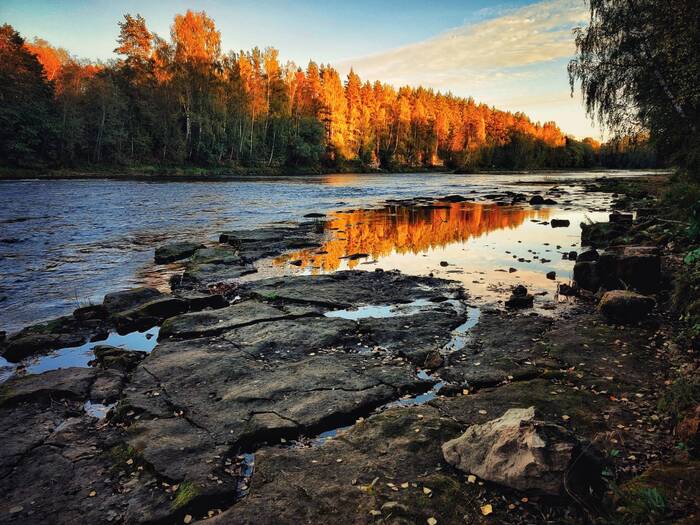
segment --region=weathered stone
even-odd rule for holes
[[[154,258],[156,264],[165,264],[185,259],[193,255],[197,250],[205,248],[201,243],[184,241],[171,243],[156,248]]]
[[[509,409],[500,417],[486,423],[469,427],[463,435],[442,445],[442,450],[446,461],[464,472],[473,474],[483,479],[523,491],[532,491],[549,495],[560,495],[564,493],[565,480],[575,452],[579,444],[577,439],[566,429],[558,425],[539,420],[533,407],[525,409]]]
[[[553,227],[551,228],[569,227],[570,225],[570,221],[565,219],[552,219],[549,224]]]
[[[65,368],[37,374],[33,374],[18,378],[12,379],[3,384],[0,393],[0,406],[14,405],[22,401],[28,400],[37,403],[52,399],[68,398],[73,399],[87,399],[93,382],[96,376],[96,370],[88,368]]]
[[[654,299],[634,292],[623,290],[614,290],[605,293],[600,301],[598,308],[601,313],[609,320],[617,322],[637,322],[643,320],[651,311],[655,304]]]
[[[510,297],[505,303],[506,308],[527,308],[533,306],[534,298],[530,293],[529,295],[527,289],[523,285],[519,285],[514,288]]]
[[[257,301],[251,300],[235,304],[221,309],[188,313],[170,318],[164,322],[159,334],[159,339],[163,340],[171,337],[180,338],[190,338],[217,335],[232,329],[262,322],[313,315],[320,315],[320,311],[314,307],[307,307],[293,306],[284,308]]]
[[[434,370],[441,367],[443,364],[444,360],[439,351],[432,351],[427,355],[423,364],[423,368],[430,370]]]
[[[547,279],[554,280],[556,279],[556,273],[555,271],[551,271],[546,274]]]
[[[144,287],[137,288],[106,294],[103,301],[103,305],[109,314],[114,314],[136,308],[141,305],[160,297],[164,295],[163,293],[154,288]]]
[[[142,330],[150,328],[160,323],[164,320],[187,311],[188,305],[187,301],[176,297],[168,296],[162,296],[146,303],[140,305],[133,309],[122,312],[113,316],[113,319],[117,327],[120,332],[125,332],[133,330]]]

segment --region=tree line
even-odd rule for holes
[[[126,14],[119,24],[120,31],[115,52],[120,58],[105,64],[80,60],[40,39],[28,43],[9,25],[0,26],[0,162],[16,166],[155,165],[181,165],[285,169],[395,169],[442,166],[466,171],[480,169],[580,168],[615,163],[622,167],[656,164],[655,156],[644,141],[602,145],[592,139],[579,141],[564,135],[554,122],[534,123],[525,114],[502,111],[474,101],[420,87],[395,88],[384,83],[363,81],[352,69],[344,80],[332,66],[311,62],[303,69],[290,62],[282,64],[275,48],[223,53],[214,21],[203,12],[188,11],[174,19],[168,40],[150,31],[143,17]]]

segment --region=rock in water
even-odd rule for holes
[[[531,294],[528,294],[527,288],[522,285],[519,285],[514,288],[510,297],[506,302],[505,305],[508,308],[525,308],[533,306],[534,298]]]
[[[605,293],[602,298],[598,306],[599,311],[609,320],[622,323],[629,322],[637,322],[645,318],[651,311],[655,304],[654,299],[637,293],[625,290],[614,290]]]
[[[457,468],[486,480],[524,491],[532,491],[549,495],[562,495],[564,490],[564,481],[579,443],[575,436],[562,426],[538,420],[534,407],[520,409],[509,409],[501,417],[485,423],[469,427],[463,435],[442,445],[444,459]]]
[[[197,250],[205,248],[205,246],[199,243],[184,241],[186,242],[176,242],[167,244],[156,249],[154,258],[156,264],[165,264],[188,258],[194,254]]]
[[[570,221],[565,219],[552,219],[550,223],[551,227],[554,228],[565,227],[569,227],[570,225]]]

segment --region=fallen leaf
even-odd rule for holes
[[[89,493],[89,497],[95,497],[96,495],[96,491],[92,490],[94,491],[92,491]]]
[[[480,508],[482,515],[486,516],[492,513],[493,511],[492,506],[491,504],[487,504],[485,505],[480,507]]]
[[[475,475],[470,475],[467,477],[467,481],[470,483],[475,483],[477,479]]]
[[[431,495],[433,490],[427,487],[423,487],[423,493],[427,495]]]
[[[437,525],[437,519],[433,517],[429,517],[427,520],[428,525]]]
[[[185,514],[183,521],[185,524],[189,524],[192,522],[193,518],[191,515],[187,514],[186,516]]]

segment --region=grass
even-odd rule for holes
[[[171,505],[173,510],[176,510],[182,508],[191,502],[200,493],[198,488],[192,481],[183,481],[179,486],[174,499]]]
[[[680,418],[686,410],[700,403],[700,378],[696,377],[683,377],[676,380],[662,395],[658,402],[658,409],[666,413],[671,416],[676,420]]]
[[[624,512],[623,523],[646,523],[655,517],[663,516],[668,506],[666,498],[657,488],[649,487],[635,487],[622,492],[620,503],[624,508]]]

